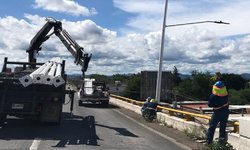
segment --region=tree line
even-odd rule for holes
[[[230,104],[242,105],[246,104],[250,104],[250,90],[249,81],[245,79],[240,75],[231,73],[225,73],[221,74],[220,72],[217,72],[213,74],[209,72],[192,71],[190,78],[185,79],[181,79],[177,69],[178,68],[174,67],[173,76],[174,85],[173,86],[173,90],[177,96],[179,95],[183,95],[187,95],[196,99],[203,100],[207,100],[207,99],[211,93],[213,84],[215,83],[218,76],[222,79],[226,86],[229,94],[229,100]]]
[[[181,74],[179,74],[178,69],[174,66],[172,73],[171,71],[173,84],[171,91],[173,95],[169,101],[178,100],[176,101],[191,100],[206,101],[211,93],[213,84],[215,83],[218,76],[222,77],[225,84],[228,90],[230,104],[240,104],[238,105],[250,104],[250,89],[249,80],[244,79],[241,75],[230,73],[222,73],[218,72],[214,73],[208,72],[203,72],[195,70],[190,73],[192,74],[185,78],[181,78]],[[117,74],[110,76],[96,74],[88,75],[87,78],[94,78],[100,81],[104,81],[109,84],[115,84],[115,81],[119,81],[123,84],[126,84],[126,89],[120,94],[123,96],[134,99],[140,99],[140,84],[141,80],[140,73],[135,74]],[[81,77],[73,77],[75,78],[70,77],[70,82],[76,85],[80,83]]]

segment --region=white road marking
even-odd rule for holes
[[[42,140],[38,140],[36,139],[34,140],[33,141],[33,142],[29,149],[30,150],[37,150],[41,141]]]

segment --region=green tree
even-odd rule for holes
[[[193,70],[192,75],[193,82],[191,86],[192,88],[193,95],[203,100],[207,99],[207,98],[211,93],[210,78],[211,76],[209,72],[201,73],[203,72],[194,71]]]
[[[190,97],[201,100],[206,100],[207,98],[211,93],[211,89],[210,80],[211,76],[209,72],[201,73],[203,72],[196,71],[192,71],[192,75],[190,79],[186,79],[182,81],[176,89],[178,94],[183,95],[187,97]]]
[[[181,81],[181,79],[179,75],[178,68],[177,70],[176,66],[174,66],[172,74],[174,86],[178,86]]]
[[[91,78],[92,78],[96,80],[97,81],[103,81],[107,83],[110,81],[109,77],[105,75],[96,74],[92,74],[88,77]]]
[[[113,84],[115,81],[119,81],[123,83],[127,83],[128,78],[129,80],[129,75],[123,74],[116,74],[112,76],[112,80]]]
[[[244,78],[239,75],[235,74],[222,74],[222,76],[228,89],[233,89],[237,90],[244,89],[245,87],[246,82],[247,82]]]
[[[250,89],[246,89],[238,90],[238,91],[234,89],[230,89],[229,92],[229,100],[230,104],[239,105],[241,105],[250,104]]]
[[[124,96],[132,99],[139,99],[140,97],[140,87],[141,77],[140,73],[136,74],[131,75],[129,79],[128,78],[127,86],[124,92]]]

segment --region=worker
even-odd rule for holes
[[[155,99],[151,99],[149,103],[147,103],[147,106],[145,110],[149,109],[147,110],[154,110],[150,112],[152,112],[151,116],[152,114],[154,117],[155,120],[157,116],[157,115],[156,111],[157,113],[157,108],[158,104],[156,100]]]
[[[147,104],[147,108],[151,109],[155,109],[156,110],[158,105],[157,101],[155,99],[151,99],[149,103]]]
[[[145,102],[143,104],[141,109],[142,117],[144,114],[144,112],[147,107],[147,105],[150,101],[152,98],[151,97],[147,97]]]
[[[208,105],[209,107],[213,107],[213,113],[210,121],[208,130],[207,134],[207,138],[206,140],[207,144],[211,144],[213,140],[215,130],[218,124],[219,123],[220,123],[219,138],[221,140],[227,140],[226,135],[226,127],[229,115],[229,114],[228,93],[226,87],[222,81],[217,81],[213,86],[212,90],[212,94],[209,97],[208,101]]]

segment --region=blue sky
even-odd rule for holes
[[[4,0],[0,2],[0,32],[2,36],[0,38],[0,66],[2,66],[3,58],[8,56],[10,60],[16,60],[27,61],[27,55],[24,50],[29,46],[30,40],[43,25],[46,17],[52,17],[63,22],[63,26],[82,47],[88,52],[93,54],[87,74],[95,73],[104,74],[129,73],[136,73],[145,70],[157,70],[158,64],[164,7],[165,0],[10,0],[6,1]],[[214,72],[233,73],[249,73],[250,67],[249,53],[250,43],[249,27],[250,9],[250,1],[242,0],[218,0],[214,1],[208,0],[201,0],[197,1],[189,0],[169,0],[167,15],[167,24],[171,24],[192,22],[209,20],[210,21],[221,21],[229,22],[231,25],[221,25],[210,23],[176,27],[166,28],[166,32],[163,67],[164,70],[172,70],[175,65],[181,73],[189,73],[194,70]],[[70,54],[61,43],[57,37],[54,36],[44,44],[43,49],[37,59],[42,62],[46,61],[53,57],[58,56],[66,60],[67,64],[66,69],[70,73],[80,73],[80,67],[75,67],[74,60]]]
[[[36,14],[38,14],[42,16],[52,16],[57,19],[60,20],[65,19],[71,21],[76,21],[86,19],[90,19],[92,20],[103,27],[112,28],[118,27],[125,23],[128,18],[129,14],[113,6],[113,2],[110,0],[105,0],[105,2],[101,2],[100,0],[88,0],[74,1],[76,2],[80,5],[89,8],[94,8],[98,10],[98,14],[89,16],[82,15],[76,16],[72,16],[72,14],[62,13],[63,12],[57,13],[59,12],[48,11],[41,8],[35,8],[36,4],[34,0],[9,0],[7,1],[1,2],[2,4],[0,7],[0,11],[1,17],[10,16],[14,16],[17,18],[21,19],[23,18],[25,13]]]

